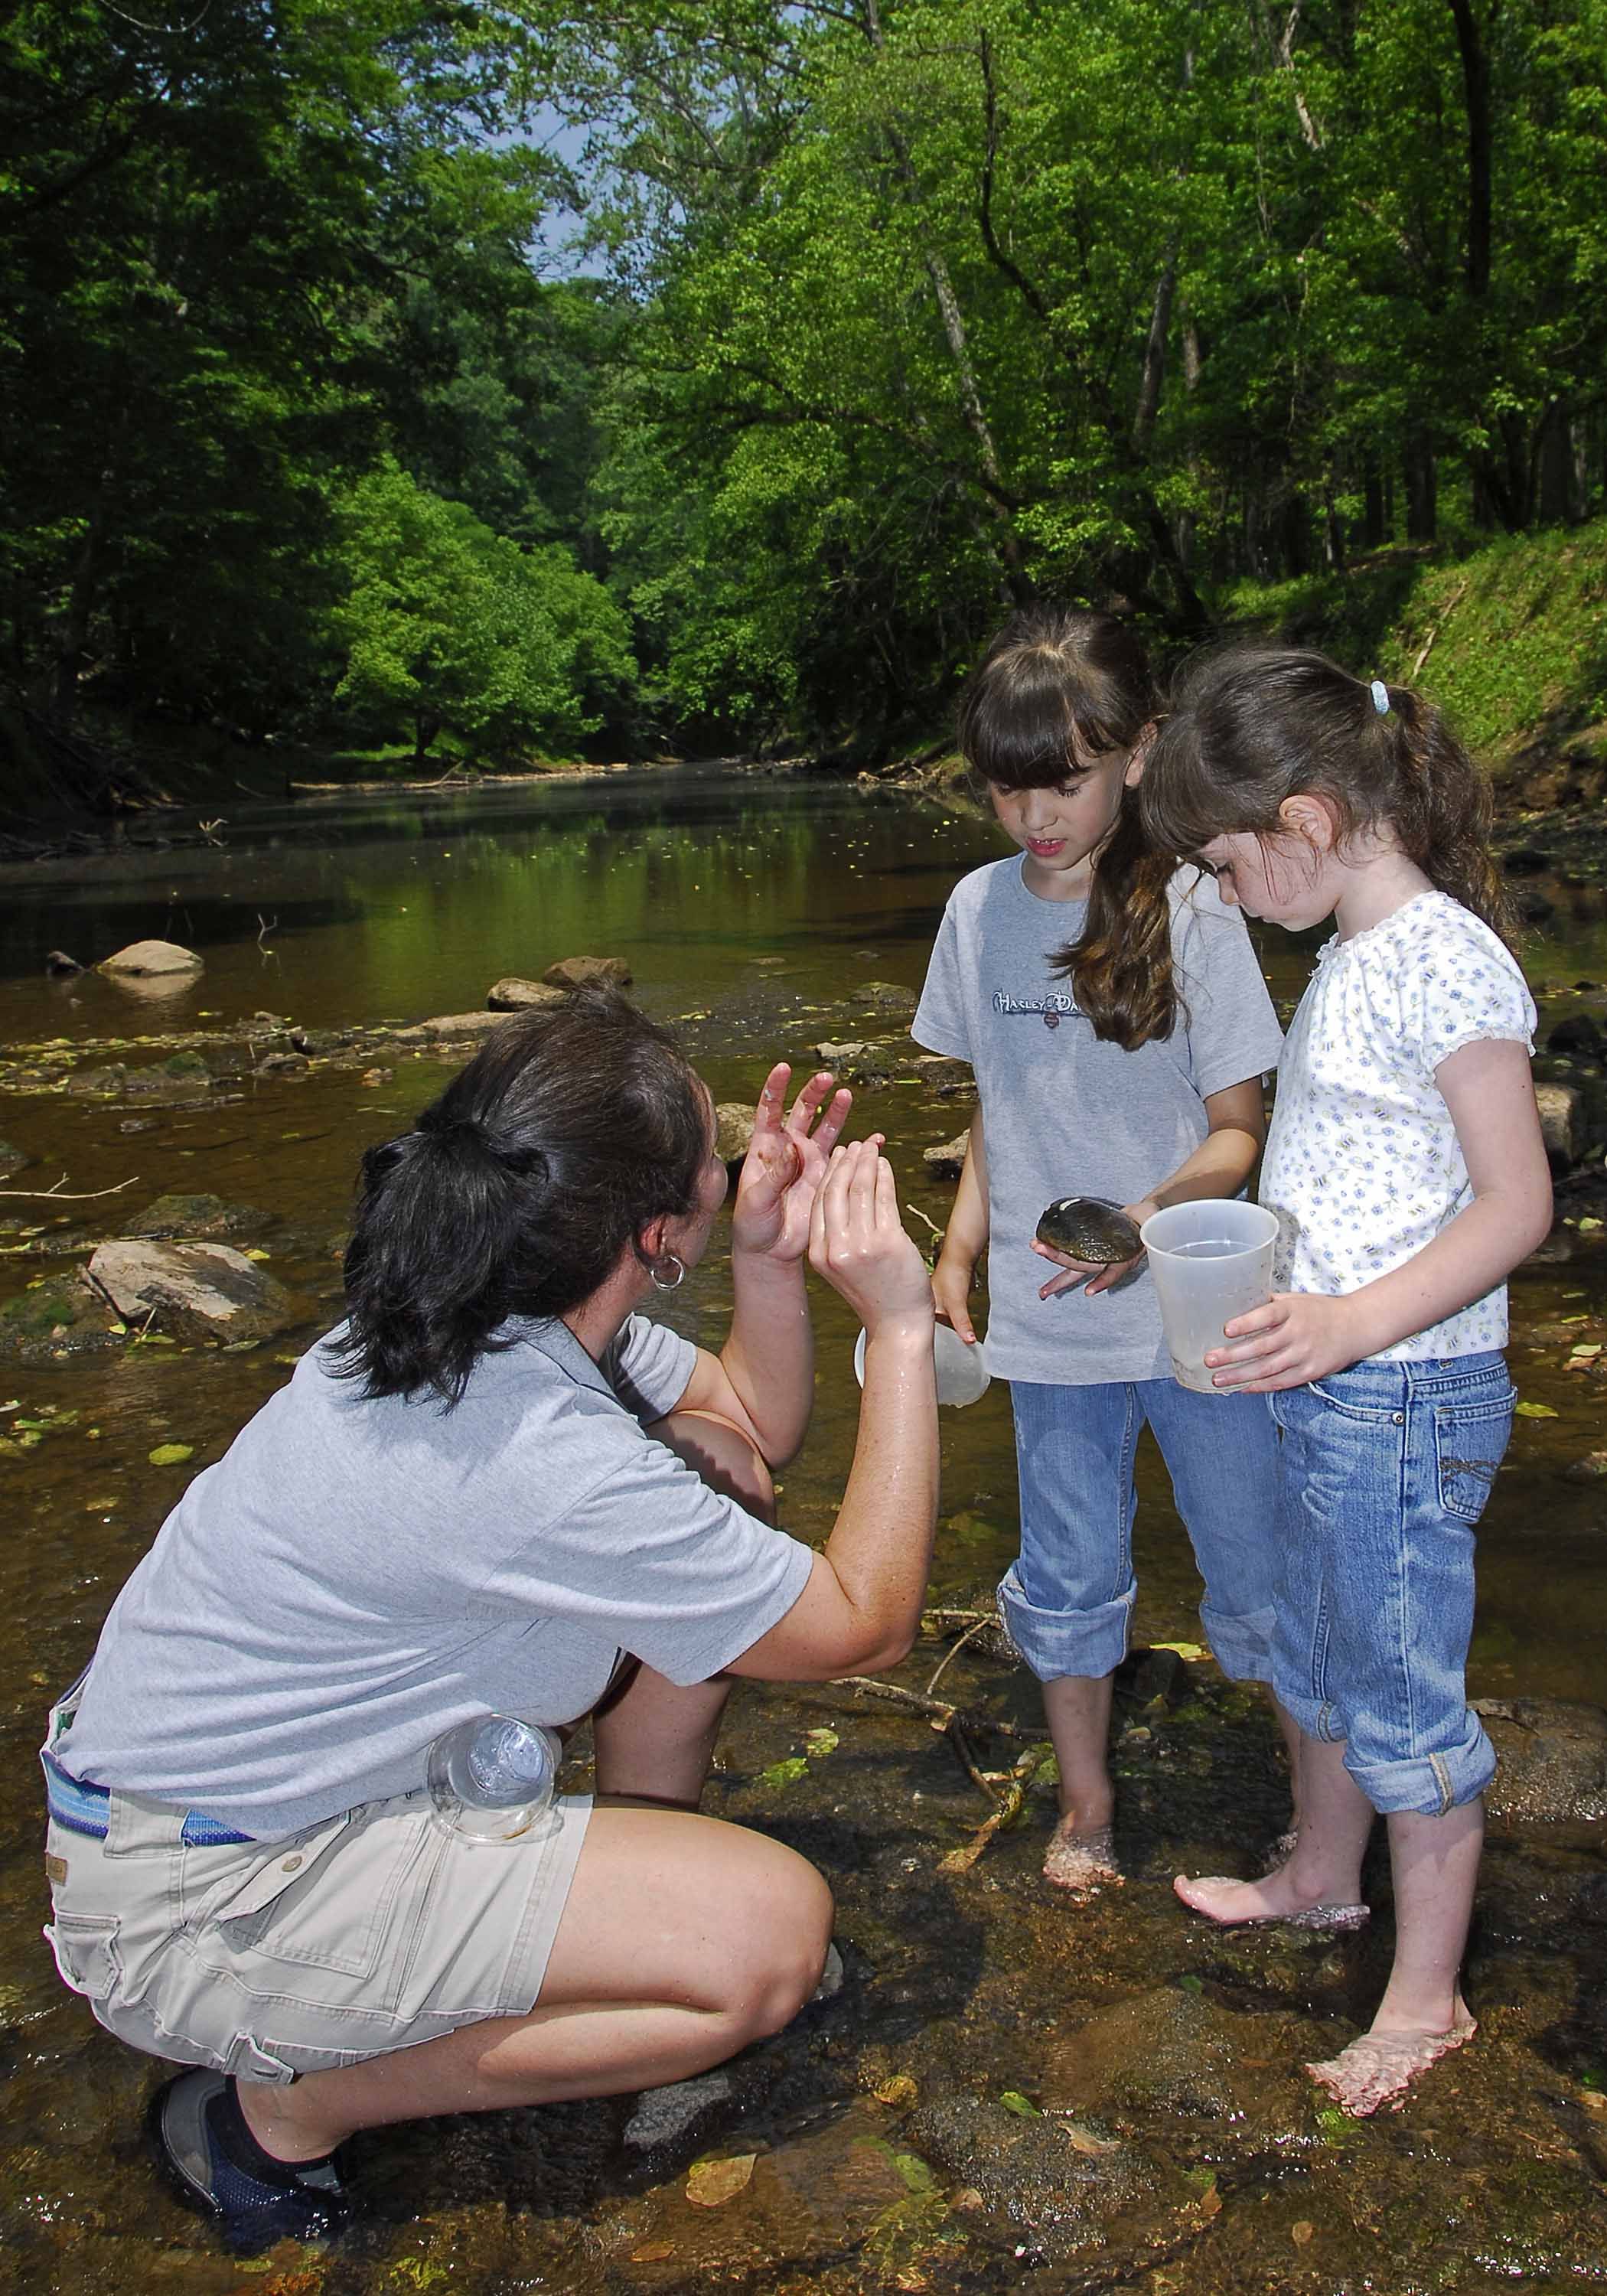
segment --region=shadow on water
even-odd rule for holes
[[[1607,1904],[1599,1828],[1501,1830],[1488,1855],[1471,1974],[1484,2032],[1396,2122],[1336,2125],[1300,2070],[1349,2035],[1378,1991],[1391,1936],[1384,1864],[1369,1868],[1373,1931],[1341,1941],[1211,1933],[1180,1915],[1168,1884],[1179,1867],[1246,1871],[1283,1824],[1288,1797],[1264,1708],[1198,1657],[1197,1586],[1157,1457],[1142,1450],[1136,1655],[1119,1683],[1116,1750],[1127,1886],[1074,1910],[1038,1880],[1054,1793],[1029,1782],[1021,1820],[960,1866],[990,1805],[925,1715],[843,1687],[737,1691],[707,1807],[792,1842],[832,1879],[848,1976],[840,1997],[687,2092],[436,2123],[358,2139],[352,2160],[367,2219],[338,2251],[232,2265],[149,2177],[135,2132],[157,2068],[102,2037],[49,1966],[34,1752],[47,1697],[83,1664],[105,1610],[191,1474],[216,1458],[339,1307],[338,1251],[357,1152],[406,1123],[459,1058],[418,1044],[265,1065],[260,1054],[196,1075],[184,1048],[242,1041],[258,1013],[324,1035],[480,1008],[491,981],[578,953],[624,955],[645,1009],[676,1024],[719,1099],[749,1098],[777,1054],[811,1069],[822,1041],[860,1045],[857,1124],[888,1133],[914,1231],[942,1226],[954,1193],[920,1161],[966,1122],[965,1092],[914,1062],[906,1029],[933,929],[955,875],[997,852],[989,824],[878,791],[673,775],[365,803],[342,798],[226,823],[222,847],[174,847],[12,877],[0,911],[0,1135],[21,1160],[0,1186],[64,1193],[0,1198],[0,1315],[168,1191],[208,1192],[255,1210],[245,1234],[298,1300],[300,1323],[283,1341],[229,1354],[147,1338],[96,1354],[0,1357],[0,1609],[11,1626],[0,1663],[0,2290],[358,2296],[421,2290],[945,2290],[1135,2288],[1154,2295],[1595,2285],[1607,2276],[1607,2034],[1601,1981]],[[1513,1286],[1514,1375],[1528,1404],[1483,1524],[1472,1687],[1531,1727],[1530,1700],[1599,1697],[1607,1481],[1580,1469],[1600,1446],[1607,1264],[1590,1230],[1573,1230],[1570,1258],[1522,1273]],[[1007,1394],[944,1417],[944,1511],[931,1601],[972,1609],[1014,1552],[1014,1472]],[[850,1318],[817,1292],[818,1408],[781,1494],[787,1527],[817,1543],[831,1527],[857,1425]],[[933,1687],[965,1710],[972,1762],[1004,1784],[1043,1729],[1028,1677],[968,1648]],[[128,939],[172,933],[199,949],[207,969],[173,996],[135,1001],[100,976],[44,977],[53,947],[91,963]],[[1607,979],[1607,924],[1591,904],[1557,909],[1530,966],[1562,1011],[1576,978]],[[669,1308],[680,1327],[718,1338],[730,1298],[717,1250]],[[1296,998],[1311,950],[1283,939],[1262,949],[1281,1005]],[[729,2199],[700,2206],[690,2168],[709,2152],[738,2162]],[[896,1680],[922,1693],[953,1644],[923,1641]]]

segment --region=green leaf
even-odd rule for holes
[[[148,1455],[150,1464],[161,1466],[182,1464],[193,1456],[193,1446],[183,1443],[168,1442],[155,1447]]]
[[[1554,1407],[1529,1400],[1520,1400],[1514,1407],[1516,1414],[1523,1417],[1539,1419],[1556,1419],[1560,1414]]]
[[[808,1763],[802,1756],[795,1756],[775,1763],[757,1774],[756,1784],[769,1789],[780,1789],[789,1786],[808,1775]]]
[[[1004,2109],[1015,2117],[1029,2119],[1043,2117],[1039,2107],[1023,2094],[1015,2090],[1007,2090],[1002,2094],[998,2101]]]

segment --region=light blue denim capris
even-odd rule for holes
[[[1464,1669],[1474,1616],[1474,1532],[1510,1436],[1515,1395],[1503,1356],[1494,1351],[1446,1359],[1369,1362],[1267,1398],[1282,1436],[1283,1566],[1273,1644],[1275,1690],[1300,1728],[1310,1736],[1345,1743],[1344,1765],[1376,1810],[1440,1814],[1480,1794],[1496,1769],[1494,1749],[1465,1699]]]
[[[1278,1506],[1276,1439],[1262,1398],[1190,1391],[1168,1378],[1074,1386],[1012,1382],[1020,1490],[1021,1554],[998,1587],[1001,1612],[1027,1665],[1040,1680],[1108,1676],[1125,1656],[1136,1589],[1132,1560],[1136,1450],[1146,1419],[1155,1433],[1205,1586],[1200,1613],[1205,1638],[1225,1672],[1235,1679],[1270,1680]]]

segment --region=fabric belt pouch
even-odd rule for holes
[[[57,1750],[67,1736],[88,1675],[87,1668],[50,1713],[46,1741],[40,1752],[48,1808],[53,1820],[66,1830],[94,1839],[106,1839],[109,1831],[110,1789],[76,1776],[63,1766]],[[202,1812],[192,1809],[184,1814],[180,1839],[185,1847],[217,1847],[248,1843],[255,1839]]]

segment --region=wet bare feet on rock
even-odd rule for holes
[[[1120,1884],[1124,1879],[1115,1857],[1112,1827],[1109,1824],[1079,1830],[1079,1821],[1074,1816],[1062,1817],[1050,1841],[1042,1870],[1046,1880],[1077,1898],[1090,1898],[1105,1886]]]
[[[1477,2030],[1476,2022],[1459,2004],[1459,2016],[1448,2030],[1439,2031],[1371,2031],[1356,2038],[1332,2060],[1306,2064],[1306,2070],[1323,2087],[1342,2112],[1353,2117],[1366,2117],[1382,2107],[1398,2112],[1405,2103],[1413,2082],[1445,2055],[1463,2046]]]
[[[1174,1877],[1174,1891],[1186,1906],[1222,1927],[1283,1926],[1324,1932],[1354,1931],[1362,1927],[1370,1917],[1370,1909],[1362,1903],[1325,1900],[1302,1902],[1288,1881],[1285,1867],[1280,1866],[1257,1882],[1244,1882],[1223,1876]]]

